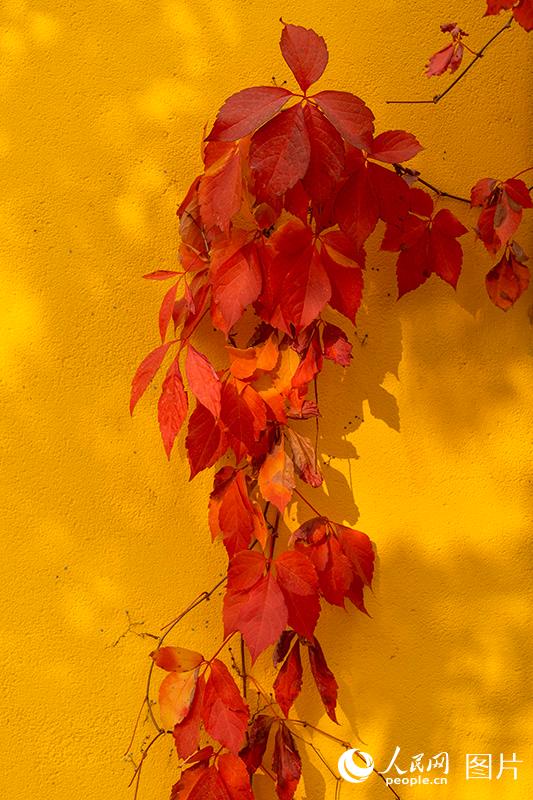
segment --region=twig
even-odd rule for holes
[[[157,647],[160,648],[168,636],[184,617],[202,603],[209,600],[212,595],[226,582],[227,578],[226,576],[219,581],[208,591],[202,593],[177,617],[170,623],[165,626],[166,630],[158,640]],[[154,715],[150,698],[151,683],[154,667],[154,661],[150,665],[147,678],[147,682],[145,694],[145,700],[150,718],[154,726],[159,733],[163,732],[158,723]]]
[[[309,500],[297,489],[295,487],[294,491],[296,495],[298,495],[315,514],[320,517],[323,516]]]
[[[405,175],[411,175],[415,178],[417,182],[434,192],[440,197],[446,197],[470,205],[470,201],[468,198],[450,193],[440,189],[419,176],[417,173],[399,164],[395,163],[393,166],[398,175],[402,176]]]
[[[287,718],[286,722],[292,724],[297,724],[314,731],[332,740],[346,749],[354,749],[357,756],[360,760],[366,763],[364,758],[359,753],[357,749],[352,747],[350,743],[343,740],[326,731],[311,724],[304,720]],[[386,778],[375,768],[373,768],[373,772],[382,780],[386,787],[390,790],[397,800],[401,800],[400,797],[392,786],[388,784]]]
[[[513,21],[513,16],[511,15],[505,25],[494,34],[478,52],[474,54],[474,58],[467,66],[452,82],[444,91],[436,95],[432,99],[422,100],[387,100],[386,104],[431,104],[436,105],[448,94],[479,60],[490,45],[505,31],[509,29]]]
[[[241,633],[240,640],[240,645],[241,667],[242,672],[241,672],[243,691],[243,695],[246,700],[247,698],[247,680],[246,661],[244,641],[242,634]]]

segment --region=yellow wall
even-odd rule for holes
[[[131,421],[126,410],[132,369],[155,342],[159,287],[140,280],[143,271],[173,267],[177,241],[175,208],[197,168],[200,131],[224,98],[241,87],[289,77],[278,51],[279,17],[316,28],[328,41],[332,60],[322,84],[354,91],[372,105],[380,128],[408,127],[426,144],[415,165],[440,186],[462,193],[484,174],[506,177],[528,165],[527,142],[531,121],[526,75],[531,42],[520,28],[509,32],[441,106],[384,106],[386,98],[429,96],[444,84],[423,77],[425,57],[445,43],[437,24],[457,19],[478,47],[503,21],[482,19],[483,0],[326,2],[294,0],[272,5],[254,0],[87,0],[80,2],[3,0],[0,33],[2,116],[0,127],[1,340],[0,345],[4,498],[0,643],[3,712],[0,793],[7,800],[125,799],[132,766],[121,760],[142,695],[149,642],[130,633],[113,646],[127,627],[126,611],[152,633],[200,590],[216,581],[225,563],[221,547],[210,547],[204,518],[209,475],[187,484],[182,441],[169,467],[155,423],[153,390]],[[454,760],[449,787],[401,789],[402,799],[517,800],[533,795],[531,749],[517,781],[465,783],[463,761],[466,752],[513,753],[526,760],[532,743],[531,660],[527,613],[531,594],[531,392],[533,365],[528,351],[533,313],[531,290],[507,316],[493,307],[484,293],[483,276],[493,261],[470,237],[457,296],[438,280],[395,303],[392,255],[373,256],[359,332],[353,367],[339,386],[338,371],[326,372],[322,453],[334,456],[326,470],[332,497],[320,505],[367,531],[376,542],[380,559],[370,618],[327,610],[318,631],[341,683],[342,734],[372,753],[382,767],[399,744],[404,756],[449,750]],[[146,769],[144,799],[165,800],[175,771],[169,741],[161,746]],[[181,643],[209,652],[220,633],[217,601],[193,617]],[[332,783],[313,761],[299,797],[333,799]],[[377,780],[342,793],[363,800],[391,797]],[[322,715],[310,690],[296,709],[316,722]],[[321,742],[320,748],[333,761],[340,752]]]

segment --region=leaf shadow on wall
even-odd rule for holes
[[[306,664],[304,668],[304,692],[292,713],[372,754],[378,769],[386,769],[397,745],[402,748],[397,765],[409,771],[411,757],[423,752],[428,757],[447,750],[450,755],[450,780],[454,785],[454,799],[467,800],[469,784],[464,782],[465,754],[471,752],[525,756],[524,726],[530,710],[528,700],[533,688],[530,668],[528,603],[524,588],[507,579],[514,563],[533,563],[533,547],[511,544],[500,560],[484,558],[481,549],[461,547],[435,553],[406,542],[388,550],[378,591],[369,604],[373,619],[366,619],[350,606],[346,616],[337,609],[324,613],[319,632],[321,643],[339,683],[340,728],[332,724],[324,715]],[[324,775],[328,786],[333,786],[324,768],[319,771],[323,780],[316,785],[312,772],[304,779],[307,800],[331,796],[323,791]],[[329,747],[325,738],[313,734],[315,745],[327,748],[329,764],[336,769],[335,759],[342,751],[342,746]],[[385,796],[377,778],[360,788],[362,799]]]

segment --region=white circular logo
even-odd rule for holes
[[[360,783],[366,780],[373,771],[374,763],[372,756],[365,752],[359,751],[354,749],[350,749],[339,756],[338,765],[338,769],[340,774],[343,779],[351,783]],[[355,763],[354,758],[356,752],[364,761],[366,766],[361,766]]]

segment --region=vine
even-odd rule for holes
[[[209,590],[202,592],[165,628],[154,649],[138,723],[145,708],[156,732],[138,761],[132,781],[137,795],[144,760],[155,743],[172,734],[182,773],[171,791],[171,800],[250,800],[254,797],[253,776],[259,771],[270,779],[280,800],[292,800],[303,768],[297,742],[308,744],[335,779],[335,798],[340,795],[341,781],[317,748],[300,733],[306,729],[349,749],[351,744],[290,714],[305,677],[314,683],[328,717],[336,724],[338,686],[315,632],[323,604],[344,607],[347,601],[366,614],[365,593],[372,585],[375,557],[370,537],[324,515],[305,493],[324,484],[318,452],[319,382],[325,359],[346,370],[352,358],[352,346],[340,320],[355,324],[364,288],[365,246],[380,220],[386,224],[380,249],[397,253],[396,270],[399,297],[423,284],[433,273],[455,288],[462,269],[465,226],[447,207],[436,210],[433,198],[420,185],[445,198],[480,209],[475,235],[487,250],[501,257],[485,278],[489,299],[503,311],[511,307],[528,287],[527,255],[514,238],[525,209],[533,207],[528,189],[518,174],[506,180],[480,178],[467,198],[441,191],[404,164],[423,149],[415,136],[405,131],[374,132],[374,114],[360,98],[339,89],[309,93],[326,68],[329,53],[323,38],[311,30],[283,23],[280,48],[299,88],[271,85],[245,89],[228,98],[219,111],[203,148],[204,171],[193,182],[178,210],[181,238],[179,271],[154,271],[145,278],[172,281],[159,309],[160,344],[142,361],[132,381],[131,412],[169,356],[158,404],[158,420],[167,457],[188,417],[186,445],[191,477],[218,464],[207,516],[212,537],[221,540],[228,554],[228,573]],[[167,642],[184,618],[218,591],[224,591],[224,637],[210,656]],[[226,340],[227,362],[218,368],[191,342],[207,317]],[[458,68],[462,55],[464,31],[451,22],[452,45],[432,59],[431,75]],[[278,671],[271,692],[261,685],[254,670],[258,657],[272,646]],[[488,2],[488,15],[512,6],[515,20],[530,30],[531,2]],[[290,502],[301,502],[309,518],[292,532],[284,515]],[[153,679],[157,669],[165,672],[154,714]],[[250,710],[249,695],[257,692],[257,711]],[[265,762],[269,740],[274,750],[270,763]],[[475,55],[472,66],[496,36]],[[197,401],[189,415],[189,396]],[[221,657],[227,651],[231,670]]]

